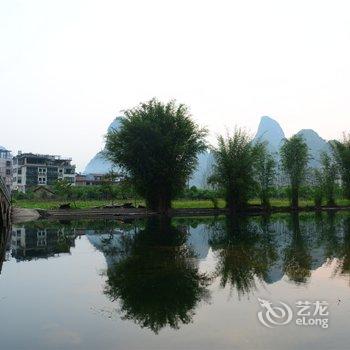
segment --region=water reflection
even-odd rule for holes
[[[249,293],[252,289],[256,289],[255,279],[262,281],[268,281],[268,271],[277,258],[275,239],[272,228],[269,223],[268,219],[264,218],[259,221],[250,220],[246,217],[227,217],[226,219],[216,222],[211,228],[210,245],[217,254],[217,263],[216,274],[220,279],[221,286],[224,287],[229,283],[232,288],[236,289],[239,296]]]
[[[54,256],[61,253],[69,253],[72,246],[73,248],[76,236],[75,230],[66,227],[52,228],[43,226],[38,228],[35,224],[34,227],[26,226],[18,226],[13,228],[11,238],[11,255],[18,261],[53,257]]]
[[[312,263],[312,259],[307,230],[302,230],[301,227],[299,215],[298,213],[292,213],[290,217],[287,218],[287,227],[290,232],[290,241],[287,245],[284,250],[284,254],[283,261],[284,259],[283,271],[289,278],[289,279],[297,284],[306,283],[311,274]]]
[[[217,281],[221,288],[230,288],[241,300],[259,291],[262,285],[267,286],[283,279],[293,285],[304,286],[310,282],[312,271],[323,265],[335,262],[334,275],[350,276],[350,212],[330,213],[287,214],[275,215],[268,217],[228,217],[200,219],[183,219],[152,218],[147,220],[124,222],[111,221],[54,223],[44,221],[13,227],[9,247],[5,240],[0,241],[1,255],[2,259],[9,255],[4,253],[10,248],[11,256],[18,262],[42,258],[46,259],[63,254],[70,254],[78,236],[85,235],[90,243],[105,257],[106,264],[103,294],[114,303],[116,311],[120,316],[156,333],[167,327],[177,329],[193,321],[200,305],[211,300],[210,287]],[[200,263],[206,260],[209,254],[211,258],[211,269],[207,271]],[[230,302],[238,302],[233,297]]]
[[[118,300],[120,304],[120,311],[124,319],[132,320],[142,327],[146,327],[157,333],[161,328],[168,326],[179,329],[180,324],[186,324],[191,322],[197,304],[202,300],[207,300],[209,295],[207,288],[210,279],[204,274],[199,273],[193,249],[186,244],[187,232],[185,228],[181,229],[171,224],[169,218],[152,218],[146,222],[146,226],[134,235],[121,238],[115,262],[114,260],[115,246],[111,248],[110,244],[113,240],[105,240],[102,250],[110,257],[107,272],[107,278],[105,292],[112,300]]]
[[[11,228],[0,225],[0,275],[1,273],[4,261],[7,260],[8,246],[8,242],[10,234],[10,229]]]

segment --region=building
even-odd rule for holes
[[[24,192],[29,188],[39,186],[39,185],[50,186],[54,184],[58,180],[66,180],[75,185],[75,165],[71,164],[72,159],[68,158],[63,159],[59,156],[28,153],[23,153],[19,152],[18,155],[13,158],[13,180],[12,189]]]
[[[76,177],[76,185],[79,186],[80,186],[101,185],[104,181],[105,174],[77,174]]]
[[[94,173],[88,174],[82,174],[78,173],[80,174],[76,174],[75,182],[76,186],[84,186],[99,185],[107,183],[118,183],[124,179],[123,175],[119,174],[114,174],[113,178],[112,176],[111,178],[108,174],[98,174]]]
[[[3,179],[7,187],[10,189],[12,184],[12,157],[11,152],[7,150],[4,148],[0,147],[0,175]]]

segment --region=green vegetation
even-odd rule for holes
[[[14,201],[14,206],[23,208],[40,209],[48,210],[51,209],[58,209],[62,202],[58,200],[38,200],[18,199]],[[175,209],[191,209],[198,208],[202,209],[209,208],[214,208],[214,205],[211,199],[202,200],[176,199],[172,203],[172,207]],[[106,206],[111,204],[111,201],[101,200],[89,200],[79,201],[75,201],[75,209],[87,209]],[[270,203],[272,207],[281,208],[285,208],[289,207],[289,199],[271,199]],[[299,208],[313,207],[314,203],[313,199],[301,199],[299,202]],[[344,199],[336,199],[336,205],[343,206],[350,206],[350,200]],[[252,199],[247,203],[251,205],[261,205],[260,199]],[[226,206],[224,199],[218,199],[218,208],[225,208]],[[144,201],[141,200],[137,200],[131,203],[136,206],[141,205],[145,205]],[[120,205],[126,202],[116,199],[115,204]],[[326,204],[326,201],[321,204]]]
[[[341,178],[343,184],[344,194],[347,199],[350,199],[350,134],[345,136],[345,133],[342,141],[333,141],[331,144],[333,149],[333,153],[339,167]]]
[[[331,206],[335,205],[336,186],[337,174],[337,166],[335,162],[326,152],[321,155],[321,169],[315,171],[316,175],[316,178],[318,185],[316,188],[316,194],[318,194],[319,198],[316,197],[315,204],[317,206],[321,205],[323,194],[326,198],[327,205]]]
[[[270,200],[273,194],[276,172],[276,163],[272,155],[268,151],[266,145],[262,145],[260,148],[260,152],[258,156],[257,160],[254,166],[256,181],[257,189],[257,193],[261,201],[261,204],[268,210],[271,206]]]
[[[130,110],[126,110],[118,128],[110,131],[106,136],[106,150],[104,154],[113,164],[119,172],[106,174],[99,185],[87,186],[75,186],[62,179],[50,188],[44,187],[31,188],[25,193],[12,192],[14,203],[18,207],[43,209],[68,208],[91,208],[118,205],[126,207],[146,207],[161,214],[166,214],[170,208],[227,208],[231,214],[244,212],[251,205],[259,206],[267,212],[273,207],[284,208],[315,207],[319,209],[323,206],[350,205],[350,134],[344,137],[342,141],[331,141],[332,154],[325,153],[321,155],[321,165],[318,169],[308,168],[310,157],[308,147],[302,136],[295,135],[285,140],[280,150],[280,161],[278,165],[276,155],[269,152],[266,144],[256,141],[244,130],[236,128],[232,135],[218,136],[218,146],[212,150],[214,164],[206,175],[208,188],[202,189],[187,186],[191,176],[196,168],[198,155],[207,149],[205,138],[207,130],[199,127],[193,120],[186,106],[172,101],[165,104],[153,99]],[[284,171],[285,179],[281,178],[280,167]]]
[[[293,209],[297,209],[299,206],[299,198],[300,188],[304,181],[306,177],[308,160],[309,160],[308,148],[303,138],[297,135],[293,135],[290,139],[286,139],[284,143],[281,148],[280,152],[282,164],[283,169],[289,179],[291,188],[291,205]]]
[[[223,192],[229,211],[233,213],[244,210],[247,206],[250,194],[255,186],[254,171],[254,165],[261,153],[262,144],[258,143],[253,145],[252,139],[246,132],[240,129],[236,129],[232,136],[228,135],[225,138],[221,136],[218,137],[218,147],[213,150],[215,162],[213,173],[209,181]]]
[[[204,139],[207,133],[205,129],[201,129],[193,122],[186,106],[181,104],[177,105],[174,101],[164,104],[154,99],[135,108],[125,111],[120,129],[109,132],[106,139],[106,155],[115,165],[121,167],[130,179],[140,197],[144,198],[148,208],[165,214],[171,206],[171,201],[184,189],[189,178],[196,166],[198,153],[204,151],[206,147]]]

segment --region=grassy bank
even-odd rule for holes
[[[51,200],[42,201],[38,200],[16,200],[14,203],[14,207],[34,209],[42,209],[46,210],[53,209],[57,209],[62,202],[63,201]],[[202,209],[214,207],[212,201],[208,200],[194,200],[181,199],[173,201],[173,208],[178,209],[183,209],[187,208],[191,209],[196,208]],[[87,200],[85,201],[76,201],[75,204],[77,209],[85,209],[104,206],[112,204],[111,201],[97,200]],[[272,206],[281,208],[290,206],[288,200],[274,199],[271,202]],[[139,200],[125,200],[121,201],[114,201],[113,204],[122,204],[126,202],[132,202],[135,206],[144,205],[144,202]],[[300,206],[303,207],[313,206],[314,204],[312,200],[300,200]],[[339,199],[336,204],[343,206],[350,206],[350,200]],[[218,208],[225,208],[225,201],[221,199],[218,202]],[[255,205],[260,205],[260,200],[253,200],[249,203]],[[72,207],[74,208],[73,202]]]

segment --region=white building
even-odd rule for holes
[[[35,187],[39,185],[44,185],[51,186],[58,180],[65,180],[75,185],[75,165],[72,165],[70,158],[63,159],[59,156],[28,153],[23,153],[19,152],[18,155],[13,158],[13,180],[12,189],[24,192],[31,187]]]
[[[2,147],[0,147],[0,175],[3,179],[7,187],[10,189],[12,184],[12,157],[11,152]]]

